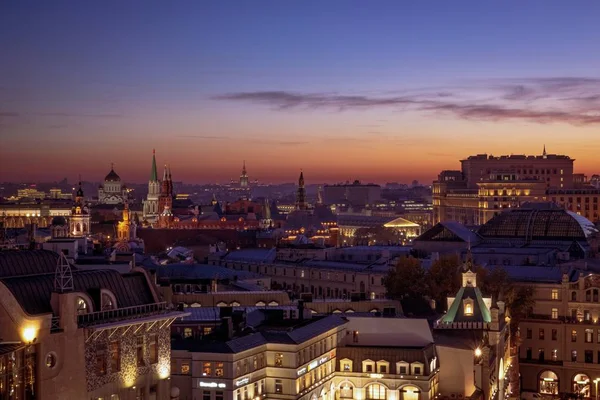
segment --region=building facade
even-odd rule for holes
[[[106,176],[102,185],[98,189],[98,202],[102,204],[120,204],[124,203],[128,196],[127,189],[123,184],[119,175],[114,171],[114,167],[111,163],[111,171]]]
[[[532,314],[520,323],[520,335],[519,360],[523,391],[534,392],[546,397],[570,396],[583,399],[592,398],[598,395],[597,379],[600,375],[600,310],[599,296],[600,288],[600,275],[583,271],[572,270],[564,274],[557,267],[535,275],[534,281],[524,283],[534,288],[535,303]]]
[[[539,156],[516,155],[495,157],[484,154],[469,157],[461,161],[462,170],[458,171],[442,171],[433,185],[433,223],[448,221],[456,221],[466,225],[481,225],[503,210],[518,207],[526,202],[551,200],[568,210],[573,211],[593,221],[599,221],[598,204],[600,192],[578,177],[573,171],[574,160],[564,155],[547,154],[544,148],[543,154]]]
[[[112,270],[83,271],[72,267],[63,256],[47,251],[10,251],[0,253],[0,336],[4,341],[15,343],[25,358],[6,362],[5,367],[13,366],[12,374],[26,366],[25,373],[15,381],[2,372],[2,379],[7,380],[7,386],[0,385],[1,398],[20,399],[141,399],[170,399],[170,324],[185,313],[169,310],[158,298],[144,271],[135,269],[130,273],[122,275]],[[26,392],[24,397],[15,397],[13,390]]]

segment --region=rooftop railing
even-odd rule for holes
[[[93,325],[104,322],[111,321],[126,320],[140,318],[164,313],[169,311],[166,301],[159,303],[155,303],[109,310],[105,310],[86,314],[78,315],[77,320],[78,324],[80,327]]]

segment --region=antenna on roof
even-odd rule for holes
[[[64,253],[61,252],[57,261],[57,265],[55,273],[54,290],[59,293],[63,293],[74,290],[73,279],[71,268],[69,263]]]

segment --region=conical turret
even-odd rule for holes
[[[157,170],[155,154],[155,149],[153,149],[152,164],[151,169],[150,182],[153,182],[158,181],[158,177]]]

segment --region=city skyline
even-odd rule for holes
[[[460,169],[459,160],[475,153],[540,155],[544,144],[551,154],[566,154],[575,159],[575,173],[598,174],[597,154],[600,148],[596,133],[600,122],[600,57],[595,50],[600,29],[595,22],[600,4],[585,1],[576,8],[560,1],[490,4],[470,2],[459,10],[444,2],[409,5],[383,1],[370,8],[359,2],[323,2],[238,4],[234,13],[224,4],[185,2],[173,4],[139,2],[90,4],[61,1],[31,7],[19,2],[0,4],[0,44],[12,56],[0,66],[0,181],[33,181],[76,180],[79,174],[87,181],[101,181],[113,163],[123,181],[143,183],[149,178],[152,149],[156,147],[158,164],[170,163],[176,181],[191,183],[225,182],[238,178],[245,159],[250,179],[265,182],[294,182],[302,169],[309,183],[359,179],[365,182],[431,182],[442,169]]]

